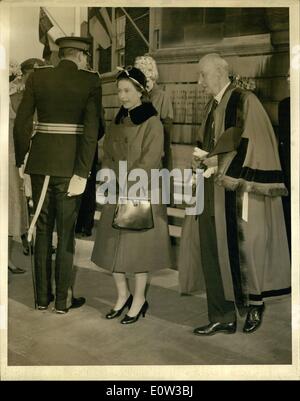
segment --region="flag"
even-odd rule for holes
[[[99,11],[98,17],[101,23],[106,29],[110,37],[111,39],[113,35],[113,28],[111,20],[106,7],[101,7]]]
[[[40,8],[39,31],[39,41],[45,45],[43,53],[43,58],[48,59],[53,52],[58,52],[59,48],[55,43],[55,40],[61,36],[63,31],[53,24],[43,7]]]
[[[40,7],[39,22],[39,40],[44,46],[43,54],[43,58],[48,58],[51,54],[51,50],[50,48],[48,35],[47,35],[49,30],[54,26],[50,19],[46,13],[43,7]]]
[[[49,46],[51,51],[58,51],[59,49],[58,45],[55,43],[56,39],[57,39],[63,35],[65,36],[65,33],[61,31],[58,27],[54,25],[48,32],[47,34]]]
[[[111,38],[112,29],[111,26],[111,22],[108,14],[106,8],[102,8],[96,12],[89,21],[89,31],[91,35],[95,41],[99,45],[104,49],[106,49],[110,47],[112,43]]]

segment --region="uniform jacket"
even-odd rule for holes
[[[74,174],[84,177],[88,176],[95,153],[101,117],[101,86],[100,79],[97,73],[79,69],[75,63],[69,60],[63,60],[55,67],[50,66],[36,69],[28,78],[24,95],[17,114],[14,129],[14,135],[16,158],[16,165],[20,166],[24,161],[25,156],[30,146],[30,150],[25,173],[55,176],[70,177]],[[36,109],[38,122],[43,123],[80,124],[84,126],[83,134],[60,134],[36,132],[31,139],[32,129],[24,129],[32,119]]]

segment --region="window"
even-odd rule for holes
[[[119,66],[124,66],[125,64],[125,35],[126,17],[127,16],[123,15],[116,18],[116,44],[117,64]]]
[[[160,32],[160,48],[166,48],[185,47],[217,43],[226,37],[234,37],[267,33],[271,30],[268,28],[268,15],[265,8],[242,8],[230,7],[226,8],[216,7],[212,8],[194,7],[188,8],[162,8],[162,14]],[[278,18],[280,21],[280,13]]]
[[[161,28],[161,47],[164,48],[178,47],[197,44],[200,38],[202,43],[207,42],[216,42],[222,37],[223,31],[223,24],[225,20],[225,8],[192,8],[166,8],[162,9],[162,18],[163,24]]]
[[[116,47],[117,49],[121,49],[125,48],[125,31],[126,21],[126,17],[124,14],[123,16],[116,18]]]

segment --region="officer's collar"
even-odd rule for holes
[[[69,59],[63,59],[59,62],[58,67],[61,67],[71,69],[78,70],[78,68],[77,64],[73,61]]]
[[[214,99],[217,101],[218,105],[221,101],[223,97],[223,96],[231,84],[230,80],[220,91],[215,97],[214,95]]]
[[[157,115],[157,112],[151,102],[145,102],[131,110],[125,109],[122,105],[118,113],[115,118],[115,123],[118,124],[126,117],[129,116],[132,122],[136,125],[142,124],[144,122],[154,115]]]

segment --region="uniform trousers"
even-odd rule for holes
[[[72,302],[73,266],[73,260],[75,248],[75,225],[80,204],[80,196],[67,197],[67,192],[70,180],[70,177],[61,177],[51,176],[46,194],[41,211],[36,224],[36,235],[34,256],[37,297],[37,303],[41,306],[46,306],[50,303],[52,295],[51,279],[52,265],[52,239],[54,227],[56,222],[57,236],[57,247],[55,267],[55,309],[65,309],[70,307]],[[45,175],[31,174],[33,200],[35,207],[37,206],[43,186]]]
[[[90,234],[93,228],[94,224],[94,218],[96,207],[96,180],[97,170],[95,160],[91,170],[90,176],[88,177],[86,187],[81,199],[81,202],[79,211],[76,225],[75,232],[79,233],[83,233]]]

